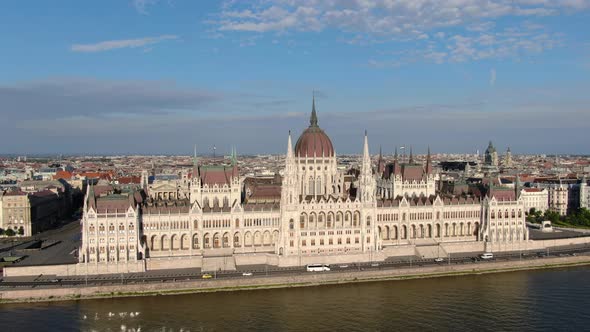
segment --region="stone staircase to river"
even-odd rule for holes
[[[233,249],[215,249],[208,252],[203,256],[201,272],[227,271],[235,271],[236,267],[235,260],[233,256]]]
[[[440,257],[447,257],[447,253],[442,246],[439,245],[439,243],[432,239],[422,239],[414,241],[415,246],[416,256],[422,259],[432,259]]]

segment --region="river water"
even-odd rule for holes
[[[590,267],[575,268],[415,280],[378,282],[302,288],[125,298],[59,302],[51,303],[0,305],[0,330],[5,331],[267,331],[395,331],[399,330],[424,331],[434,330],[455,331],[539,331],[577,331],[590,330]]]

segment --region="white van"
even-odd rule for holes
[[[330,271],[330,265],[326,264],[310,264],[306,266],[307,271],[310,272],[319,272]]]
[[[480,255],[480,258],[483,259],[492,259],[493,257],[493,253],[482,253],[484,254]]]

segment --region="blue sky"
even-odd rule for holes
[[[215,144],[222,153],[235,145],[241,153],[284,153],[287,133],[291,129],[296,137],[307,126],[312,93],[315,89],[320,124],[333,140],[337,153],[361,153],[363,131],[367,128],[373,152],[381,145],[385,153],[391,153],[396,145],[413,145],[415,151],[424,152],[429,144],[435,152],[472,152],[484,149],[491,139],[501,151],[510,146],[514,153],[590,153],[590,96],[590,0],[455,0],[451,1],[387,0],[323,0],[183,1],[179,0],[27,1],[0,1],[0,114],[0,153],[191,153],[194,143],[202,154],[210,151]]]

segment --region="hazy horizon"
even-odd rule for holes
[[[210,152],[213,145],[226,155],[234,145],[240,154],[284,154],[290,129],[294,143],[309,123],[312,95],[315,90],[319,124],[330,137],[338,154],[361,154],[364,130],[368,130],[371,153],[391,154],[396,146],[413,146],[415,153],[425,153],[428,145],[434,153],[482,153],[491,139],[501,155],[510,147],[513,154],[590,154],[590,94],[590,1],[468,0],[463,2],[394,0],[346,1],[288,0],[225,1],[142,0],[87,2],[40,2],[27,0],[0,3],[0,19],[4,24],[0,85],[0,154],[156,154],[192,154],[195,143],[200,154]]]

